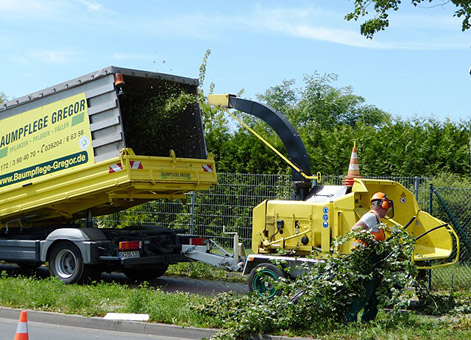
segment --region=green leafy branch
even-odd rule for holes
[[[405,288],[414,283],[417,271],[411,260],[413,251],[414,239],[400,228],[392,228],[392,236],[385,242],[375,243],[370,233],[352,232],[334,241],[333,248],[353,239],[359,239],[369,245],[355,248],[348,256],[329,255],[326,261],[309,269],[305,274],[292,282],[278,281],[275,286],[282,292],[272,300],[252,294],[240,296],[230,293],[219,294],[207,303],[193,307],[201,313],[225,322],[227,329],[217,335],[215,339],[246,339],[252,334],[288,332],[294,333],[305,332],[315,334],[324,330],[339,327],[340,322],[349,309],[354,298],[364,294],[364,283],[375,276],[382,278],[382,285],[378,293],[379,307],[391,306],[393,312],[388,314],[392,326],[395,319],[403,317],[400,311],[408,301],[404,296]]]
[[[374,18],[366,19],[360,26],[361,34],[370,39],[373,38],[374,34],[385,29],[389,26],[389,13],[392,11],[397,11],[401,5],[401,0],[354,0],[354,10],[346,15],[345,18],[348,22],[352,20],[358,21],[360,17],[367,17],[369,14],[369,7],[373,6]],[[462,31],[465,31],[471,28],[471,5],[469,0],[411,0],[411,4],[416,7],[423,7],[428,8],[439,7],[443,7],[451,3],[456,6],[456,10],[452,16],[463,19],[461,27]],[[424,3],[429,3],[429,6],[421,5]]]

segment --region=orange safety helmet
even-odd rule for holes
[[[373,194],[370,201],[372,205],[376,205],[381,207],[382,209],[387,210],[392,207],[392,201],[387,197],[385,193],[381,192],[375,192],[377,193]]]

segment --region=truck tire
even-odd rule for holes
[[[83,282],[88,277],[86,268],[83,262],[82,254],[77,246],[70,242],[58,242],[51,250],[48,258],[50,275],[57,277],[65,283],[70,284]]]
[[[275,296],[280,294],[281,290],[276,287],[273,282],[285,277],[283,271],[275,265],[270,263],[262,263],[253,268],[250,273],[248,281],[249,291],[255,291],[259,297],[266,297],[270,299]]]
[[[150,267],[148,266],[144,266],[126,267],[122,268],[123,273],[131,280],[138,281],[149,281],[161,276],[164,275],[169,266],[168,264],[158,264]]]

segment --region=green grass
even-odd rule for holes
[[[145,284],[137,287],[115,283],[96,283],[89,285],[65,285],[60,280],[53,278],[39,279],[35,277],[9,276],[3,271],[0,277],[0,305],[9,307],[66,313],[87,316],[103,316],[109,312],[138,313],[145,313],[149,314],[151,322],[156,322],[188,326],[222,328],[225,321],[202,315],[198,310],[191,307],[210,302],[210,298],[186,293],[166,293],[157,288],[150,287]],[[425,339],[429,340],[458,339],[471,339],[471,319],[464,314],[460,314],[439,318],[417,315],[405,319],[402,323],[392,324],[388,323],[387,313],[381,312],[377,320],[373,323],[366,325],[351,325],[347,327],[340,324],[334,325],[318,334],[306,334],[301,329],[289,335],[308,336],[326,340],[337,339],[382,339],[386,340],[395,339]],[[471,294],[467,292],[460,292],[456,294],[465,298]],[[188,269],[184,266],[178,270]]]
[[[362,339],[393,340],[413,340],[420,339],[435,340],[452,339],[454,340],[471,338],[471,324],[469,319],[459,319],[457,320],[449,318],[442,319],[430,318],[422,316],[412,316],[409,321],[392,325],[387,325],[384,321],[385,317],[385,313],[380,313],[376,321],[367,325],[357,324],[347,326],[340,326],[336,329],[329,331],[324,334],[312,335],[319,339],[327,340],[340,339],[349,339],[353,340]]]
[[[185,293],[166,293],[157,288],[152,288],[145,285],[138,287],[133,287],[116,283],[97,283],[89,285],[67,285],[55,278],[38,279],[34,277],[10,277],[3,271],[0,277],[0,305],[15,308],[21,308],[45,311],[49,311],[88,316],[103,316],[109,312],[136,313],[149,313],[150,321],[188,326],[206,327],[211,326],[215,327],[220,326],[218,322],[207,317],[203,318],[200,314],[192,310],[190,306],[194,304],[204,303],[206,297]]]

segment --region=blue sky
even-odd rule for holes
[[[344,15],[353,8],[353,0],[293,0],[235,1],[85,0],[0,0],[0,91],[12,99],[111,65],[196,77],[205,51],[211,49],[208,65],[205,88],[213,81],[217,93],[236,93],[243,89],[245,97],[255,99],[255,95],[287,79],[295,79],[298,86],[302,86],[303,75],[316,72],[338,74],[337,86],[352,86],[355,94],[363,96],[368,103],[402,118],[433,117],[442,120],[471,120],[471,77],[468,73],[471,63],[471,32],[461,32],[461,21],[452,17],[453,7],[415,8],[407,4],[398,12],[391,15],[390,27],[369,41],[359,34],[359,23],[344,21]]]

